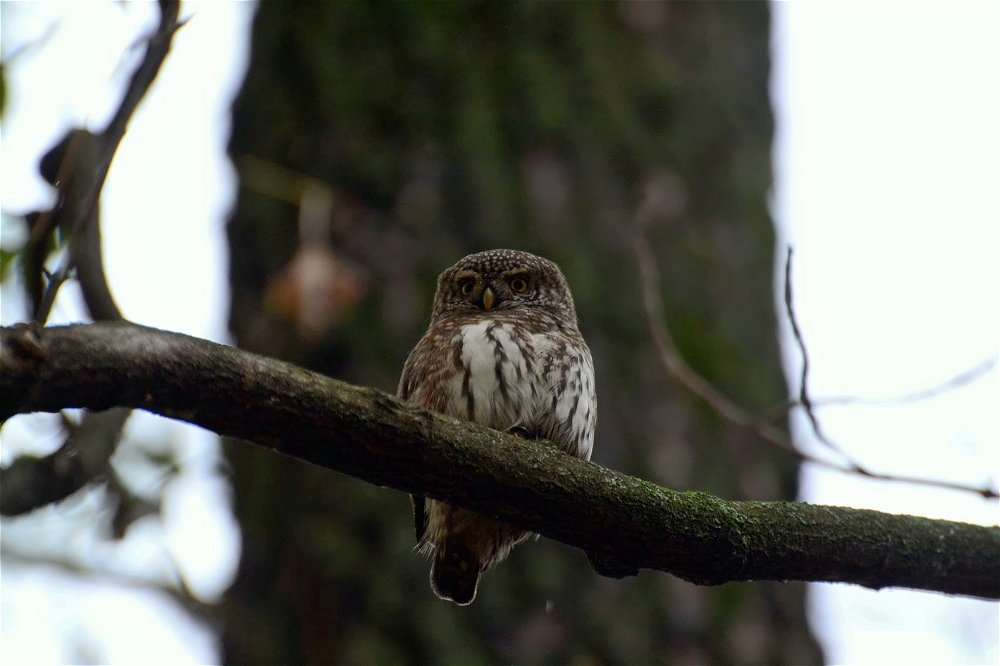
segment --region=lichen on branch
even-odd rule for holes
[[[412,407],[377,389],[353,386],[283,362],[192,337],[121,322],[43,328],[27,325],[0,329],[0,420],[31,412],[52,412],[72,407],[102,410],[117,407],[138,408],[195,424],[374,484],[458,503],[584,550],[603,574],[622,575],[644,569],[663,570],[700,585],[755,580],[848,582],[873,588],[903,587],[992,599],[1000,599],[1000,529],[942,520],[793,502],[740,502],[695,492],[678,492],[563,454],[555,448]]]

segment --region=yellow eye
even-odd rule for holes
[[[474,289],[474,282],[471,280],[467,280],[461,283],[460,288],[462,295],[467,296],[471,295]]]
[[[525,293],[528,288],[528,284],[525,278],[519,277],[515,277],[510,280],[509,284],[511,289],[517,293]]]

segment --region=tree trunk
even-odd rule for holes
[[[336,3],[259,6],[247,81],[235,105],[231,152],[240,169],[242,189],[230,224],[233,333],[242,347],[297,362],[342,380],[393,390],[406,355],[427,325],[436,274],[466,253],[492,247],[517,247],[550,257],[567,273],[597,368],[599,411],[596,462],[677,489],[701,490],[730,499],[791,499],[796,495],[796,463],[711,414],[659,370],[643,319],[632,241],[639,198],[653,204],[646,232],[662,270],[662,293],[676,342],[692,366],[750,409],[765,410],[788,396],[779,367],[772,296],[774,239],[766,202],[770,179],[771,116],[768,101],[768,6],[764,3]],[[245,548],[238,580],[225,601],[227,661],[404,662],[820,662],[823,657],[804,620],[804,586],[756,583],[707,590],[661,574],[614,582],[597,576],[578,553],[543,539],[523,547],[484,580],[477,603],[461,609],[434,599],[427,584],[427,564],[414,553],[410,510],[404,498],[328,472],[241,446],[228,448]],[[288,266],[302,259],[301,242],[321,248],[333,304],[305,305]],[[319,242],[301,227],[316,188],[332,199]],[[305,326],[306,317],[329,314],[324,326]]]

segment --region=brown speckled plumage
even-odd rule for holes
[[[573,300],[564,276],[554,262],[522,251],[492,250],[466,256],[439,276],[429,329],[407,358],[399,384],[399,396],[415,405],[496,428],[553,440],[569,454],[590,459],[596,419],[595,380],[590,352],[579,332]],[[527,539],[531,534],[477,513],[436,500],[413,497],[416,532],[420,551],[433,557],[430,586],[438,596],[464,605],[475,598],[479,574],[503,560],[513,547]]]

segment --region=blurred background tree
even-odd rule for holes
[[[405,356],[426,327],[437,273],[470,251],[509,246],[544,255],[560,263],[573,288],[584,333],[595,355],[600,409],[594,461],[680,490],[697,489],[734,499],[793,499],[798,485],[796,463],[714,414],[664,375],[647,334],[632,247],[640,198],[652,206],[647,236],[660,265],[666,315],[683,354],[697,370],[752,410],[764,411],[788,396],[779,364],[773,297],[774,230],[767,209],[772,123],[768,94],[769,7],[764,3],[505,3],[262,3],[254,24],[249,74],[235,105],[230,153],[240,169],[241,189],[230,225],[231,330],[243,348],[293,361],[336,377],[393,391]],[[416,556],[407,497],[240,444],[228,449],[245,549],[237,580],[224,601],[224,657],[228,662],[447,662],[818,663],[823,657],[805,622],[804,585],[744,584],[704,589],[656,572],[616,582],[596,575],[582,553],[545,539],[523,547],[484,580],[475,604],[464,609],[436,600],[427,583],[428,563]]]

